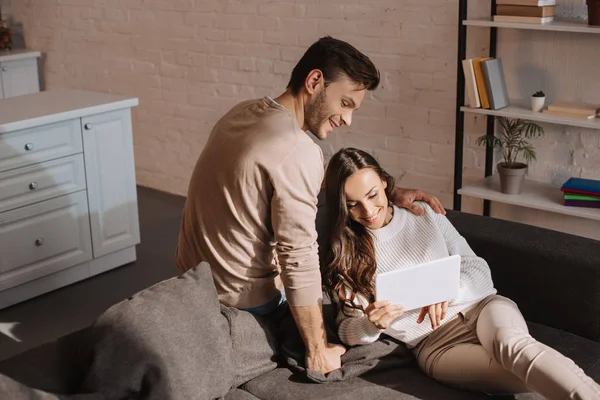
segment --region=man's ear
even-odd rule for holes
[[[318,87],[324,82],[324,79],[322,71],[318,69],[314,69],[308,74],[305,83],[305,87],[308,93],[311,95],[318,91]]]

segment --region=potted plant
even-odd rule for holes
[[[501,126],[496,135],[483,135],[478,138],[476,142],[480,146],[485,144],[501,151],[504,160],[496,165],[500,178],[501,192],[507,194],[521,194],[523,182],[528,168],[528,163],[536,159],[536,154],[534,148],[527,140],[540,137],[544,134],[543,128],[534,122],[520,119],[512,120],[505,117],[495,117]],[[520,154],[525,162],[518,161]]]
[[[537,112],[539,112],[543,109],[545,101],[545,95],[543,91],[536,91],[532,96],[532,111]]]

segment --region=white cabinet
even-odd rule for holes
[[[20,50],[18,51],[10,51],[0,56],[0,98],[6,98],[40,92],[38,65],[39,52]]]
[[[135,185],[133,154],[133,145],[131,133],[131,118],[129,110],[125,110],[96,115],[82,118],[83,138],[84,151],[87,174],[96,178],[88,181],[88,195],[94,254],[97,257],[107,254],[126,246],[131,246],[139,242],[140,238]]]
[[[135,246],[140,240],[130,107],[137,105],[137,99],[107,94],[66,89],[57,89],[0,100],[0,309],[5,307],[136,260]]]

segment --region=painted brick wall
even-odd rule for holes
[[[191,171],[215,120],[237,101],[267,95],[276,96],[283,91],[293,66],[307,47],[321,36],[328,34],[349,41],[373,58],[382,73],[382,88],[368,96],[352,127],[335,135],[322,145],[327,156],[341,146],[360,146],[370,151],[407,186],[416,186],[440,195],[447,206],[451,206],[453,145],[456,16],[453,1],[427,0],[362,2],[350,0],[316,4],[312,1],[283,2],[253,1],[131,0],[25,0],[11,4],[14,18],[23,24],[27,46],[45,51],[44,71],[47,88],[64,86],[139,96],[140,105],[134,112],[135,146],[137,177],[140,184],[184,195]]]
[[[185,195],[192,168],[216,120],[234,104],[245,99],[267,95],[276,96],[283,91],[293,66],[307,47],[321,36],[328,34],[348,41],[372,57],[382,74],[382,85],[377,91],[369,93],[350,128],[345,128],[320,144],[327,157],[342,146],[357,146],[372,152],[403,186],[420,188],[439,196],[446,207],[452,207],[457,18],[457,0],[383,0],[379,1],[333,0],[319,3],[309,0],[271,2],[262,0],[21,0],[9,5],[13,20],[22,24],[27,46],[45,52],[44,74],[47,88],[66,87],[105,91],[139,97],[140,105],[133,112],[137,180],[139,184]],[[512,94],[523,88],[528,92],[543,84],[557,96],[570,83],[553,75],[538,76],[548,64],[577,80],[575,100],[594,100],[594,86],[584,85],[585,68],[576,63],[577,56],[589,59],[590,50],[599,49],[593,38],[586,39],[584,49],[568,57],[554,57],[558,50],[571,49],[580,35],[549,33],[509,33],[500,34],[501,43],[517,40],[544,43],[544,51],[519,53],[524,47],[499,47],[500,55],[506,58],[506,74],[522,80],[507,78]],[[596,133],[549,127],[547,138],[536,143],[541,161],[532,167],[532,177],[539,180],[561,179],[560,169],[580,176],[600,178],[600,144]],[[483,178],[483,150],[474,145],[474,138],[484,132],[484,119],[467,116],[464,170],[465,184]],[[469,56],[487,55],[488,30],[484,28],[469,28]],[[561,230],[574,224],[554,215],[542,215],[530,223],[543,225],[545,220],[554,220],[552,227]],[[489,1],[471,1],[470,16],[489,15]],[[463,210],[480,213],[482,200],[463,198]],[[577,4],[583,0],[568,0],[562,3]],[[600,231],[597,224],[586,230]],[[523,72],[522,65],[535,67]],[[523,84],[523,76],[531,78]]]

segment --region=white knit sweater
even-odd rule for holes
[[[426,212],[421,216],[416,216],[407,210],[394,207],[394,216],[388,225],[373,231],[377,265],[376,274],[403,268],[455,254],[461,255],[460,289],[458,297],[450,301],[445,318],[441,321],[441,325],[449,321],[460,312],[464,311],[486,297],[496,293],[486,261],[475,255],[465,240],[456,230],[445,216],[435,213],[426,203],[418,203]],[[384,330],[378,328],[368,320],[367,316],[362,311],[345,307],[347,315],[340,311],[336,319],[340,339],[347,345],[367,344],[376,341],[383,332],[405,343],[411,349],[433,331],[428,315],[420,325],[416,323],[420,310],[407,311],[393,322],[388,329]],[[355,304],[362,304],[363,308],[367,307],[368,301],[360,295],[355,298]]]

